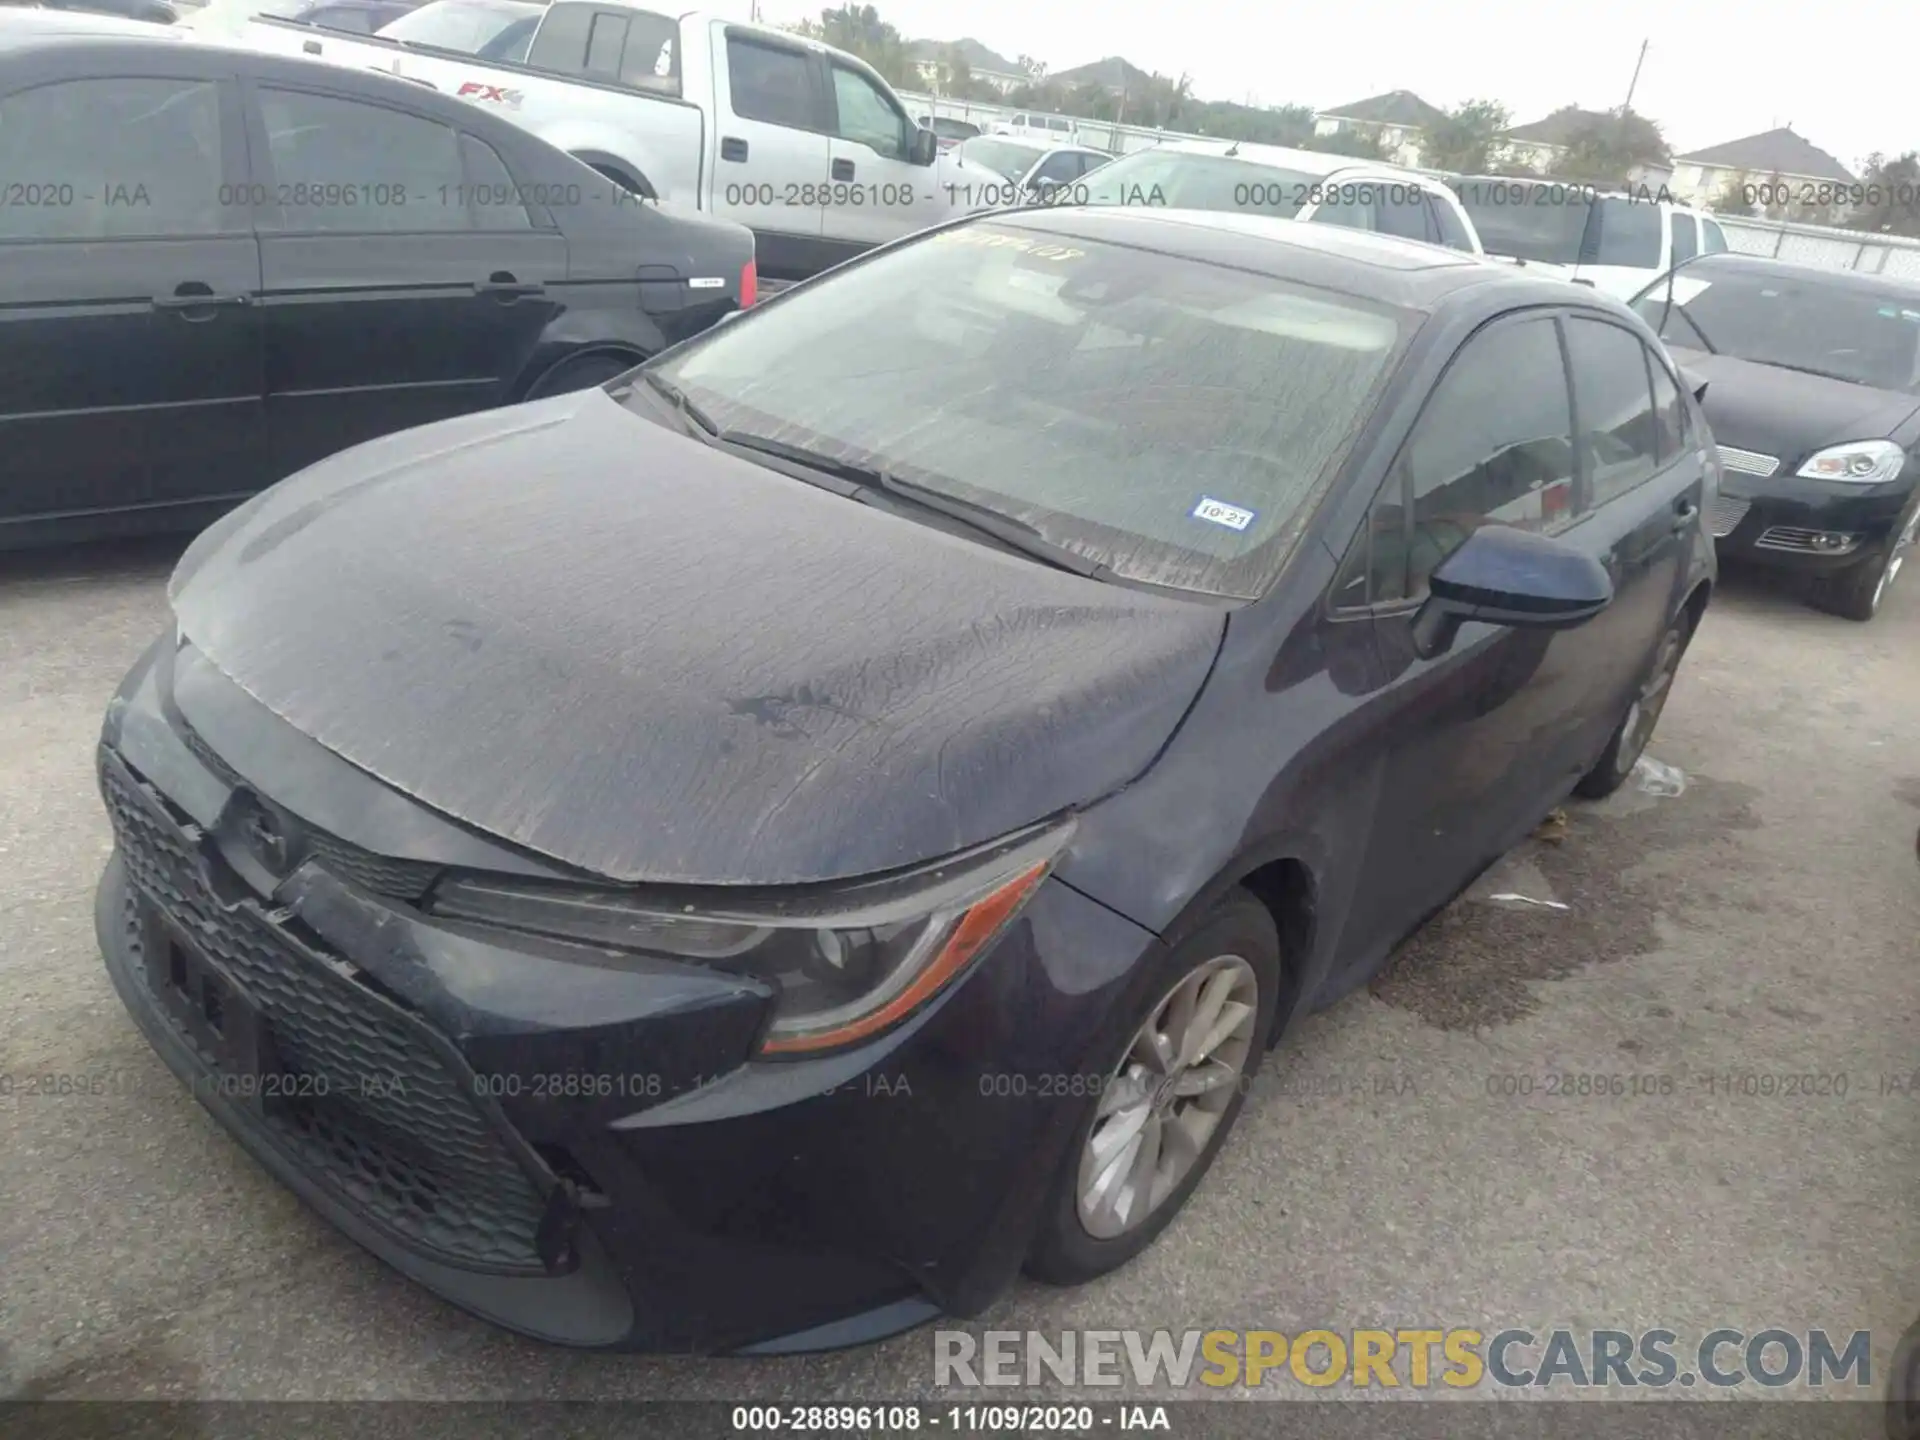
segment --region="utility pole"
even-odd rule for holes
[[[1649,41],[1643,39],[1623,107],[1623,115],[1630,112],[1631,104],[1648,47]]]

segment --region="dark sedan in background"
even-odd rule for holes
[[[1228,1135],[1262,1055],[1306,1014],[1364,981],[1403,938],[1567,796],[1619,787],[1651,733],[1713,582],[1706,427],[1649,330],[1618,302],[1419,243],[1250,217],[1104,207],[1027,211],[925,231],[796,287],[606,387],[405,432],[324,461],[217,522],[185,554],[170,584],[173,618],[110,704],[98,764],[117,843],[99,890],[98,930],[112,980],[153,1046],[261,1162],[352,1237],[459,1305],[530,1334],[578,1345],[707,1350],[841,1346],[946,1312],[977,1315],[1022,1268],[1055,1283],[1100,1276],[1142,1251],[1182,1207]]]
[[[1811,598],[1824,609],[1859,622],[1873,619],[1902,568],[1920,526],[1920,283],[1725,253],[1698,257],[1648,288],[1633,304],[1688,372],[1707,382],[1703,402],[1726,473],[1710,519],[1722,556],[1790,570],[1812,580]]]
[[[0,549],[138,530],[195,530],[242,498],[336,450],[400,429],[499,404],[597,384],[754,299],[753,239],[744,228],[636,199],[515,125],[422,87],[368,72],[181,41],[175,28],[149,39],[70,33],[72,19],[41,10],[0,12],[0,447]]]

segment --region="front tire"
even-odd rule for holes
[[[1026,1267],[1030,1275],[1049,1284],[1076,1284],[1109,1273],[1143,1252],[1172,1221],[1207,1172],[1236,1120],[1267,1046],[1280,985],[1281,959],[1277,930],[1268,909],[1244,890],[1225,897],[1190,936],[1163,956],[1144,1000],[1123,1018],[1102,1062],[1107,1079],[1100,1093],[1092,1097],[1065,1153]]]
[[[1663,634],[1651,668],[1638,693],[1591,770],[1574,786],[1574,793],[1583,799],[1601,799],[1616,792],[1624,783],[1645,750],[1656,727],[1695,627],[1690,609],[1683,607]]]
[[[1896,533],[1867,556],[1837,573],[1818,578],[1811,588],[1809,598],[1818,609],[1858,622],[1867,622],[1875,618],[1900,571],[1920,529],[1920,510],[1916,510]]]

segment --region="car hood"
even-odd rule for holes
[[[1920,397],[1718,354],[1669,345],[1669,355],[1697,381],[1708,382],[1702,406],[1718,444],[1779,457],[1783,467],[1794,465],[1811,452],[1843,441],[1889,437],[1920,405]]]
[[[552,859],[621,881],[781,885],[871,874],[949,854],[1107,794],[1144,771],[1169,737],[1208,674],[1225,624],[1216,607],[1095,582],[830,494],[633,415],[598,389],[392,435],[334,457],[257,497],[197,540],[176,570],[171,595],[183,635],[265,707],[350,762],[440,812]]]

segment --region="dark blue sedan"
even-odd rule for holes
[[[1260,218],[1114,208],[1000,212],[884,246],[597,388],[382,437],[311,466],[213,525],[184,556],[170,586],[174,618],[110,704],[98,764],[117,843],[99,892],[98,931],[115,984],[153,1046],[259,1161],[353,1238],[459,1306],[531,1335],[582,1346],[714,1351],[824,1348],[987,1307],[1018,1272],[1080,1282],[1129,1261],[1174,1219],[1227,1139],[1264,1052],[1380,966],[1391,948],[1567,797],[1619,787],[1646,743],[1713,586],[1713,444],[1694,398],[1643,321],[1607,297],[1413,242]]]

